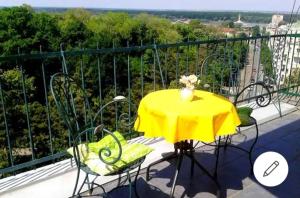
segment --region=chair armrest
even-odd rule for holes
[[[114,109],[115,107],[115,105],[121,105],[121,103],[127,105],[127,109],[130,105],[131,109],[131,115],[130,112],[126,112],[124,113],[120,112],[116,118],[115,122],[118,127],[123,127],[121,126],[128,128],[132,127],[135,121],[137,116],[136,113],[136,106],[125,97],[123,96],[117,96],[111,101],[110,101],[102,106],[95,114],[93,118],[93,123],[95,124],[99,116],[106,111],[107,111],[109,106],[113,106]]]
[[[120,159],[122,155],[122,147],[120,142],[118,138],[110,131],[106,129],[105,129],[103,125],[100,125],[96,127],[94,131],[94,134],[96,134],[100,132],[103,134],[103,132],[107,133],[107,135],[110,135],[114,140],[117,145],[118,149],[117,157],[113,160],[109,161],[106,160],[101,156],[105,155],[106,157],[110,157],[112,153],[110,148],[108,147],[104,147],[99,150],[98,155],[101,161],[105,163],[106,164],[111,165],[115,163],[120,160]]]
[[[104,133],[112,137],[114,142],[117,146],[117,150],[118,150],[116,157],[112,160],[107,160],[103,158],[103,156],[108,157],[110,157],[112,154],[111,148],[107,147],[102,147],[104,148],[99,149],[98,154],[99,157],[102,162],[108,165],[111,165],[115,163],[120,160],[122,153],[122,147],[120,142],[116,135],[114,134],[110,131],[104,128],[104,125],[98,125],[97,127],[93,127],[86,129],[78,134],[75,139],[73,143],[73,152],[75,160],[77,164],[80,164],[81,160],[80,159],[80,152],[78,148],[79,143],[80,145],[80,141],[85,135],[86,137],[88,136],[90,137],[100,133],[103,137]]]

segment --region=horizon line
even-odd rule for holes
[[[29,6],[33,8],[34,9],[43,8],[62,9],[74,9],[79,8],[91,10],[125,10],[144,11],[172,11],[179,12],[177,11],[184,12],[251,12],[270,13],[277,13],[286,14],[290,14],[293,12],[287,11],[282,11],[254,10],[209,10],[211,9],[204,10],[206,9],[201,10],[197,10],[181,9],[159,9],[151,8],[153,9],[143,8],[104,8],[98,7],[100,8],[92,7],[79,7],[73,6],[67,7],[63,7],[43,6],[33,6],[29,5]],[[0,9],[1,8],[19,7],[23,5],[8,6],[4,6],[0,5]],[[29,4],[22,4],[24,5],[28,5]]]

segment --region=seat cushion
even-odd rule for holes
[[[252,125],[252,121],[251,117],[250,117],[253,110],[252,108],[248,107],[240,107],[236,109],[238,110],[237,111],[241,122],[240,126],[247,126]]]
[[[107,135],[97,142],[95,142],[80,144],[77,146],[78,148],[80,160],[83,162],[84,161],[91,155],[91,156],[94,155],[93,153],[99,154],[98,153],[101,148],[108,148],[113,151],[116,151],[111,153],[113,154],[111,155],[115,155],[117,151],[118,146],[114,138],[110,135]],[[121,146],[127,144],[127,142],[120,132],[117,131],[113,132],[113,133],[118,140],[120,142]],[[71,147],[66,151],[69,153],[73,156],[74,156],[73,151],[73,147]]]
[[[107,135],[101,139],[97,142],[93,142],[88,144],[88,148],[93,152],[98,153],[101,148],[109,147],[107,148],[112,149],[116,149],[118,146],[115,139],[110,135]],[[120,144],[122,146],[126,144],[127,144],[127,142],[120,132],[116,131],[112,134],[116,137]]]
[[[94,156],[90,155],[89,156],[87,160],[82,163],[84,163],[93,171],[101,175],[108,175],[123,169],[130,166],[130,165],[134,164],[134,162],[144,157],[153,150],[151,147],[142,144],[136,143],[132,144],[127,144],[123,146],[122,147],[122,154],[120,160],[119,160],[115,163],[113,165],[109,165],[101,161],[96,153],[92,152],[97,155]],[[104,157],[104,159],[110,161],[111,159],[115,159],[117,156],[118,151],[116,151],[112,150],[112,155],[109,157]]]
[[[90,170],[94,171],[100,175],[109,175],[113,173],[117,172],[131,165],[136,161],[144,157],[153,150],[151,147],[142,144],[136,143],[132,144],[128,144],[122,135],[118,132],[114,132],[114,135],[117,137],[121,144],[122,152],[121,158],[118,161],[111,165],[107,164],[100,159],[98,153],[100,149],[107,148],[110,150],[111,154],[110,156],[105,156],[105,154],[102,154],[103,159],[109,162],[111,162],[117,158],[120,151],[118,146],[114,139],[110,136],[106,136],[97,142],[87,144],[83,144],[77,145],[80,153],[80,161],[88,166]],[[67,150],[70,154],[74,156],[73,153],[73,146]],[[102,152],[105,153],[105,151]]]

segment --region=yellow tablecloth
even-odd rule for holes
[[[239,117],[233,104],[225,98],[223,97],[209,92],[196,90],[194,92],[194,96],[192,101],[183,101],[180,96],[180,91],[177,89],[169,89],[167,90],[162,90],[150,93],[141,100],[138,110],[138,117],[135,123],[134,127],[136,131],[144,132],[145,137],[163,137],[169,142],[174,143],[185,140],[198,140],[206,142],[210,142],[214,141],[216,136],[233,134],[236,133],[236,128],[240,123]]]

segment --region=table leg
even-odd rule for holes
[[[216,149],[216,161],[215,166],[214,177],[217,178],[218,167],[219,157],[220,144],[221,142],[221,138],[219,135],[218,143]]]
[[[227,146],[229,143],[228,143],[230,136],[228,135],[227,134],[226,139],[224,146],[224,150],[226,150]]]
[[[193,140],[191,140],[190,143],[190,155],[192,156],[191,159],[191,169],[190,176],[192,177],[194,173],[194,153],[195,151],[193,145]]]
[[[177,179],[179,171],[180,171],[181,166],[183,158],[183,152],[184,151],[180,150],[180,153],[177,160],[176,171],[174,176],[172,185],[170,194],[170,198],[173,198],[174,193]]]
[[[170,194],[170,197],[173,197],[178,176],[180,170],[184,155],[188,156],[191,160],[191,175],[193,175],[194,169],[194,164],[195,164],[207,175],[216,183],[217,187],[217,197],[220,197],[220,186],[218,182],[217,177],[212,175],[195,159],[194,154],[193,141],[187,142],[188,141],[183,141],[175,144],[174,145],[175,150],[174,153],[159,160],[150,164],[147,168],[146,175],[146,180],[149,181],[150,179],[149,177],[150,167],[165,161],[172,159],[177,158],[176,171],[174,176]],[[219,145],[218,146],[216,167],[218,163],[218,161]],[[179,154],[178,152],[179,149]]]

